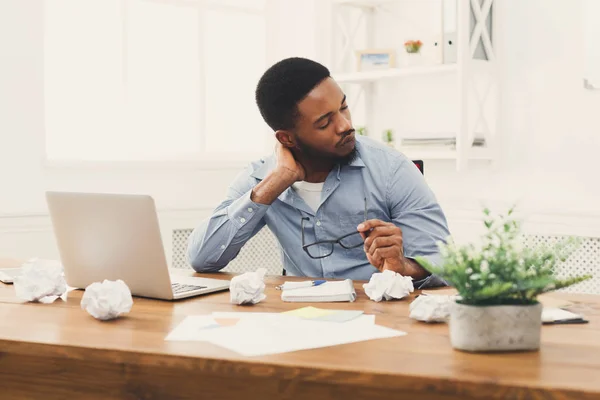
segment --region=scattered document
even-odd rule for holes
[[[312,320],[319,321],[342,322],[346,322],[354,319],[362,315],[364,312],[357,310],[339,310],[332,314],[327,315],[315,318]],[[374,318],[374,315],[370,316]]]
[[[349,321],[358,317],[363,314],[363,310],[331,310],[318,308],[309,306],[282,313],[283,314],[295,316],[306,319],[323,321],[342,322]]]
[[[169,341],[206,341],[246,356],[258,356],[310,349],[320,348],[369,340],[402,336],[407,333],[380,326],[375,324],[375,315],[359,315],[350,320],[344,322],[308,319],[284,313],[228,313],[216,312],[211,315],[189,316],[176,327],[165,339]],[[320,315],[316,318],[329,317],[337,313],[324,315],[313,310],[308,310],[308,315]],[[221,319],[238,321],[233,324],[223,325],[217,322]],[[307,315],[305,309],[299,315]]]
[[[283,314],[295,316],[302,318],[309,319],[317,318],[330,315],[335,313],[337,311],[333,310],[322,309],[318,308],[309,306],[310,307],[305,307],[285,312],[281,313]]]
[[[558,308],[554,308],[544,307],[542,313],[542,324],[567,323],[582,323],[587,322],[582,315],[577,314]]]
[[[218,336],[216,330],[211,331],[211,342],[218,345],[246,356],[257,356],[289,352],[307,349],[313,349],[382,338],[387,338],[404,335],[406,333],[372,324],[368,324],[361,321],[362,317],[343,324],[335,322],[312,321],[290,316],[278,315],[273,317],[243,318],[233,327],[219,329]]]
[[[169,334],[165,339],[168,341],[197,341],[201,331],[204,329],[220,328],[221,327],[211,315],[197,315],[195,316],[188,316],[173,330]]]

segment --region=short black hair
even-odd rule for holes
[[[259,80],[255,95],[257,105],[264,120],[274,131],[282,129],[290,129],[294,127],[297,114],[297,104],[316,86],[322,81],[330,76],[330,71],[324,66],[314,61],[305,58],[293,57],[279,61],[268,69]]]

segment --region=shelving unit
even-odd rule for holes
[[[337,26],[331,33],[341,32],[344,44],[341,56],[334,60],[332,75],[338,83],[359,85],[360,92],[365,100],[365,113],[367,130],[371,136],[379,134],[368,129],[373,125],[375,111],[373,106],[378,85],[394,80],[422,76],[430,76],[449,75],[454,80],[457,96],[456,101],[458,114],[456,128],[449,131],[455,132],[456,145],[452,147],[438,146],[406,146],[396,145],[398,149],[412,159],[439,160],[454,160],[458,171],[466,168],[469,160],[494,160],[498,127],[497,118],[490,118],[486,110],[486,106],[492,108],[497,116],[499,88],[496,56],[491,38],[498,39],[498,15],[496,11],[491,13],[494,0],[456,0],[456,42],[457,54],[455,63],[392,68],[383,70],[357,72],[347,68],[348,62],[355,60],[355,48],[354,43],[359,24],[363,23],[365,27],[367,48],[378,49],[374,39],[375,28],[374,17],[380,12],[386,12],[386,7],[410,0],[331,0],[332,19]],[[343,7],[352,7],[361,12],[360,17],[354,25],[343,19]],[[485,147],[472,145],[476,135],[485,139]],[[476,58],[478,51],[485,54],[485,60]],[[480,80],[476,82],[475,77],[484,79],[483,89]],[[487,18],[492,19],[490,32]]]
[[[356,83],[375,82],[388,79],[393,79],[412,76],[434,74],[438,74],[455,73],[457,70],[457,64],[449,64],[447,65],[441,65],[417,67],[396,68],[377,71],[369,71],[338,74],[334,76],[337,82],[342,83]]]
[[[412,146],[407,146],[401,150],[409,159],[434,160],[456,160],[458,156],[457,150],[452,148],[438,147]],[[468,150],[468,160],[493,160],[493,155],[490,149],[479,147],[473,147]]]
[[[355,7],[371,8],[375,8],[387,4],[395,2],[399,0],[333,0],[335,4]]]

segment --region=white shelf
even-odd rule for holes
[[[457,160],[457,151],[455,148],[427,146],[397,146],[396,148],[407,157],[413,160]],[[470,160],[492,160],[492,154],[490,149],[482,147],[473,147],[468,150],[466,158]]]
[[[391,3],[398,2],[398,0],[334,0],[334,4],[346,6],[365,8],[374,8],[383,5]]]
[[[361,83],[372,82],[381,80],[412,76],[434,74],[440,74],[456,72],[458,69],[456,64],[441,64],[439,65],[421,66],[398,68],[370,71],[348,73],[332,74],[333,78],[339,83]]]

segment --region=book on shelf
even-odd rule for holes
[[[437,138],[400,138],[399,140],[401,146],[428,147],[448,147],[452,148],[456,147],[456,138],[443,137]],[[475,138],[473,141],[472,146],[477,147],[481,147],[485,146],[486,142],[484,138]]]

